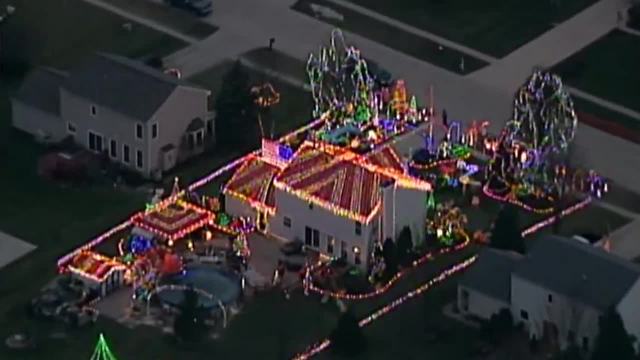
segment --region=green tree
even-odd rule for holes
[[[607,360],[611,359],[622,360],[631,360],[635,358],[635,354],[632,337],[628,334],[625,328],[621,317],[613,306],[607,312],[600,317],[599,322],[599,332],[595,342],[594,350],[591,359],[594,360]]]
[[[383,258],[385,265],[385,275],[389,277],[395,275],[398,269],[398,261],[396,245],[395,243],[391,238],[387,238],[384,243],[382,252]]]
[[[255,108],[250,90],[250,80],[249,76],[238,60],[233,66],[223,77],[220,90],[215,100],[216,121],[215,121],[217,141],[222,145],[227,146],[231,146],[236,145],[246,139],[246,133],[253,134],[255,130],[251,118],[254,112]]]
[[[507,205],[500,210],[492,228],[490,240],[490,246],[498,249],[515,251],[521,253],[525,253],[526,249],[525,248],[524,239],[518,226],[519,220],[518,210],[515,206]]]
[[[411,252],[413,248],[412,235],[410,228],[406,225],[401,231],[398,237],[397,242],[397,255],[398,259],[401,264],[405,265],[410,259]]]
[[[365,350],[366,340],[355,316],[349,311],[348,311],[340,316],[336,327],[332,332],[330,336],[333,351],[338,354],[350,357],[356,356],[360,354]]]
[[[178,339],[188,342],[195,342],[201,340],[206,333],[205,315],[206,313],[204,308],[199,305],[199,296],[192,286],[183,291],[183,300],[180,306],[180,311],[174,322],[174,332]]]
[[[111,351],[103,335],[102,332],[99,336],[98,342],[95,347],[92,355],[90,360],[116,360],[116,358]]]

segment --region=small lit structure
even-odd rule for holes
[[[99,292],[100,296],[104,296],[109,293],[118,288],[124,283],[124,276],[126,268],[123,264],[111,258],[99,254],[92,251],[83,251],[74,257],[72,261],[67,268],[70,273],[76,278],[82,281],[86,286]]]

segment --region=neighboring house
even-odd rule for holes
[[[233,215],[253,217],[265,233],[287,240],[301,240],[307,247],[330,257],[344,257],[351,263],[366,269],[375,245],[389,237],[395,239],[404,226],[411,227],[414,245],[422,242],[424,238],[427,193],[422,189],[410,186],[412,180],[421,185],[429,184],[408,177],[404,171],[404,166],[391,147],[387,146],[357,161],[347,160],[343,157],[331,155],[310,143],[304,143],[287,165],[278,166],[263,156],[251,156],[236,172],[224,189],[226,211]]]
[[[139,62],[115,55],[97,54],[84,63],[70,70],[68,74],[45,68],[37,69],[26,78],[16,97],[12,99],[13,123],[16,128],[52,141],[58,141],[68,136],[72,136],[76,143],[96,153],[103,153],[113,161],[138,172],[147,177],[158,177],[175,166],[178,162],[202,152],[214,139],[213,121],[208,112],[209,91],[158,71]]]
[[[640,267],[601,249],[577,240],[555,236],[547,236],[534,242],[528,253],[524,256],[487,249],[480,254],[476,264],[461,278],[458,289],[458,306],[462,313],[487,318],[504,307],[510,309],[516,322],[521,322],[531,337],[539,339],[545,338],[554,341],[562,348],[573,342],[587,351],[591,350],[598,332],[599,317],[611,307],[615,307],[623,319],[627,332],[640,340]]]

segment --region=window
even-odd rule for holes
[[[586,337],[586,336],[582,338],[582,347],[585,352],[589,350],[589,337]]]
[[[312,239],[312,229],[308,227],[305,227],[305,244],[309,246],[311,245]]]
[[[110,157],[113,158],[117,158],[117,145],[116,140],[112,139],[110,141]]]
[[[548,302],[551,303],[553,302],[553,298],[552,294],[548,294]]]
[[[128,145],[124,144],[123,145],[123,162],[128,164],[129,162],[130,164],[130,149]]]
[[[156,139],[158,136],[158,125],[157,123],[153,123],[151,129],[151,135],[152,139]]]
[[[341,256],[342,258],[346,258],[347,256],[347,245],[345,241],[341,241]]]
[[[89,149],[96,152],[100,152],[99,153],[103,151],[103,140],[102,136],[99,135],[90,131],[88,132],[89,138]]]
[[[288,217],[284,217],[283,219],[283,223],[285,227],[290,228],[291,226],[291,219]]]
[[[75,134],[76,132],[76,128],[74,124],[70,122],[68,122],[67,125],[67,131],[72,134]]]
[[[355,246],[354,248],[353,246],[354,260],[355,264],[358,265],[361,263],[361,259],[360,257],[361,253],[359,247]]]
[[[136,139],[143,139],[143,128],[142,124],[138,123],[137,122],[135,131]]]
[[[90,108],[90,112],[92,116],[96,116],[97,114],[97,107],[95,105],[91,105]]]
[[[196,134],[196,146],[200,147],[201,146],[203,145],[203,131],[198,131]]]
[[[313,229],[313,234],[312,232],[313,238],[312,237],[313,242],[313,246],[317,248],[320,246],[320,240],[319,231],[315,229]]]
[[[329,236],[327,240],[327,251],[329,254],[333,254],[334,250],[335,243],[335,239],[331,236]]]
[[[141,150],[137,150],[136,153],[136,167],[141,168],[143,168],[143,154]]]
[[[522,310],[521,309],[520,314],[521,319],[526,320],[528,320],[529,319],[528,312],[524,310]]]
[[[358,221],[356,221],[355,226],[355,234],[357,235],[361,235],[362,231],[362,224]]]

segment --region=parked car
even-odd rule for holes
[[[212,13],[212,0],[165,0],[168,4],[174,7],[183,9],[194,13],[199,16],[207,16]]]

